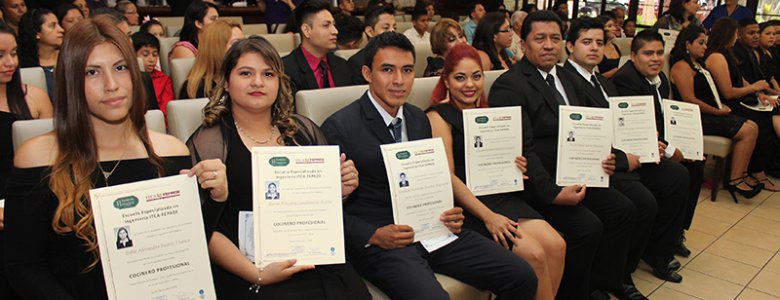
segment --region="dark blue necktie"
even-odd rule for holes
[[[396,143],[398,143],[402,141],[402,120],[399,118],[395,118],[388,127],[389,130],[391,130],[394,139]]]

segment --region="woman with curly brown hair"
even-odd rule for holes
[[[252,211],[252,178],[250,149],[254,147],[323,145],[327,144],[325,136],[313,122],[305,117],[293,114],[293,99],[288,75],[284,72],[282,62],[276,50],[268,41],[260,37],[252,37],[237,42],[229,49],[222,64],[215,88],[205,109],[204,123],[190,138],[188,142],[194,160],[217,158],[225,162],[231,183],[230,187],[231,199],[222,212],[209,245],[209,251],[213,264],[213,274],[218,297],[224,299],[371,299],[364,284],[352,267],[348,265],[311,266],[295,265],[296,259],[273,263],[262,269],[257,268],[251,258],[251,251],[245,255],[237,245],[251,243],[238,234],[239,217],[242,211]],[[341,155],[342,195],[347,196],[358,187],[357,172],[353,163]],[[261,290],[246,288],[262,286]]]

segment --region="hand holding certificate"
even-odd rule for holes
[[[654,99],[652,96],[635,96],[631,97],[610,97],[609,101],[612,113],[612,117],[614,133],[614,147],[623,151],[629,153],[639,156],[641,163],[656,163],[660,162],[655,118]]]
[[[343,221],[342,212],[340,161],[338,146],[307,146],[305,147],[256,147],[252,149],[252,170],[254,219],[253,223],[255,264],[260,267],[265,267],[272,263],[295,258],[299,265],[341,264],[345,262]]]
[[[703,134],[700,111],[698,105],[672,100],[664,99],[662,103],[664,111],[664,123],[665,139],[679,149],[682,153],[685,159],[694,160],[704,160],[703,145]]]
[[[523,174],[515,165],[514,161],[516,157],[522,155],[522,133],[521,106],[511,107],[470,109],[463,110],[466,183],[470,190],[477,196],[518,191],[523,191]]]
[[[414,242],[422,241],[427,250],[432,251],[454,239],[452,234],[440,219],[443,212],[453,208],[453,197],[451,175],[441,138],[434,138],[409,142],[382,145],[381,149],[385,165],[390,188],[394,219],[395,223],[411,226],[414,231]]]
[[[216,299],[204,231],[196,178],[185,175],[167,177],[90,190],[91,205],[93,210],[101,260],[109,299]]]
[[[557,160],[556,184],[560,186],[567,186],[577,184],[584,184],[591,187],[609,187],[609,176],[602,167],[602,161],[610,155],[612,142],[612,118],[610,109],[570,106],[559,106],[559,134]]]

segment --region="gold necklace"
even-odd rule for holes
[[[97,162],[98,167],[101,172],[102,176],[104,177],[104,181],[107,187],[109,178],[114,172],[122,161],[127,151],[127,147],[125,147],[125,149],[117,162],[111,170],[112,171],[108,171],[108,172],[103,169],[100,161]]]
[[[252,136],[243,130],[235,120],[234,123],[239,132],[250,139],[251,140],[256,144],[262,145],[268,143],[274,135],[275,131],[276,131],[276,127],[274,126],[271,127],[270,134],[268,138],[262,141],[257,140]]]

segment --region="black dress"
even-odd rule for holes
[[[26,299],[107,299],[104,277],[100,263],[90,270],[85,272],[85,268],[91,263],[92,255],[85,254],[86,248],[82,240],[76,237],[74,233],[60,234],[54,232],[51,223],[59,201],[49,188],[50,166],[19,169],[14,167],[7,186],[7,199],[5,211],[6,267],[8,278],[16,292]],[[122,161],[109,180],[109,185],[115,185],[156,178],[158,177],[156,169],[146,158]],[[188,156],[165,157],[165,176],[178,174],[179,170],[189,168],[192,162]],[[92,176],[94,186],[107,186],[97,169]],[[117,162],[101,162],[104,169],[112,169]]]
[[[725,116],[717,116],[701,112],[701,120],[704,135],[714,135],[729,138],[733,138],[746,120],[743,116],[732,114]],[[713,93],[705,76],[700,70],[696,70],[696,74],[694,78],[694,90],[696,98],[701,100],[712,107],[717,108],[717,104]],[[675,99],[682,99],[676,85],[672,85],[672,89]]]
[[[5,194],[4,190],[6,182],[9,177],[13,164],[14,151],[12,137],[12,125],[17,119],[13,113],[0,111],[0,199],[5,199]],[[0,254],[3,252],[0,248]]]
[[[605,73],[610,71],[616,68],[618,68],[621,56],[620,50],[618,46],[613,43],[611,43],[612,45],[618,53],[618,58],[614,59],[610,59],[605,56],[604,57],[601,63],[599,63],[598,67],[599,73]]]
[[[317,266],[315,269],[298,273],[288,280],[262,287],[258,294],[248,290],[250,283],[213,263],[212,268],[218,299],[309,299],[313,300],[320,299],[370,299],[370,295],[358,274],[350,265],[339,265]],[[225,160],[227,176],[230,180],[229,187],[229,199],[222,213],[215,229],[230,239],[235,245],[239,245],[238,235],[239,215],[240,211],[252,211],[252,181],[251,154],[240,138],[231,113],[226,113],[219,125],[223,131],[227,148],[227,156]],[[327,144],[324,137],[313,123],[302,127],[295,141],[302,145],[310,145]],[[295,146],[295,142],[289,139],[285,139],[286,146]],[[193,140],[197,139],[197,131],[188,143],[192,147]],[[318,132],[315,133],[305,133],[307,127]],[[284,132],[284,128],[279,128],[279,132]],[[197,150],[192,153],[198,154]]]
[[[479,196],[478,199],[494,212],[503,215],[512,220],[516,221],[519,219],[542,219],[543,217],[537,212],[523,199],[524,195],[520,192],[514,192],[512,193],[507,193]],[[462,112],[449,104],[440,104],[431,107],[428,109],[438,112],[441,117],[449,124],[452,129],[452,143],[455,174],[461,181],[466,182],[463,116]],[[468,212],[464,211],[465,218],[464,223],[464,227],[476,231],[489,238],[492,238],[484,224],[481,220]]]

